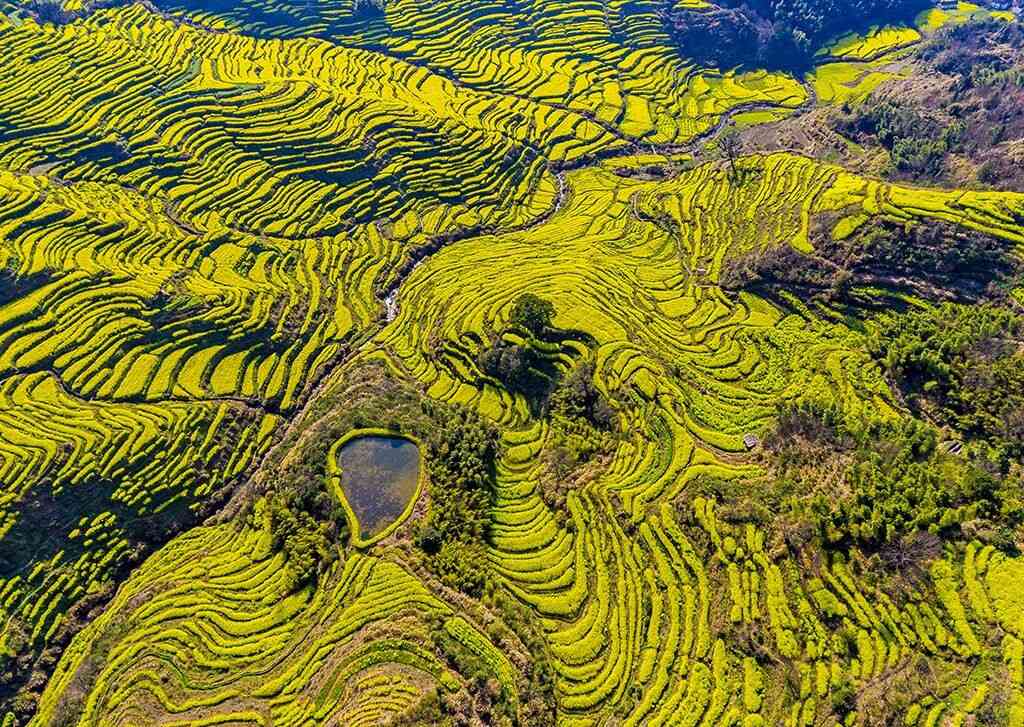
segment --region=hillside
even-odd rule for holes
[[[822,3],[369,1],[0,1],[0,716],[2,727],[93,725],[788,725],[1024,725],[1024,292],[1020,265],[1024,242],[1024,27],[1011,9],[874,0]],[[406,480],[379,492],[402,445]]]

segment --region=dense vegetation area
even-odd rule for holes
[[[946,452],[938,431],[924,422],[912,421],[897,424],[877,422],[842,423],[835,412],[800,408],[781,412],[779,424],[765,443],[771,456],[774,495],[780,502],[786,536],[798,532],[800,519],[805,517],[826,543],[855,542],[873,548],[893,544],[923,531],[953,539],[975,538],[1013,549],[1016,529],[1024,520],[1024,500],[1021,496],[1022,481],[1019,466],[1006,473],[984,453],[966,458]]]
[[[1017,311],[992,305],[972,306],[947,304],[903,314],[887,313],[880,317],[868,344],[913,408],[921,415],[983,445],[985,454],[1003,471],[1024,460],[1024,320]]]
[[[811,2],[807,0],[731,0],[717,3],[711,8],[677,8],[668,13],[667,19],[681,52],[701,62],[722,67],[742,66],[780,68],[802,73],[812,66],[814,54],[829,38],[853,31],[862,31],[869,26],[909,20],[930,4],[922,0],[828,0],[824,2]]]
[[[846,117],[840,118],[836,125],[839,131],[862,142],[868,137],[876,139],[889,153],[894,170],[918,177],[934,178],[941,175],[947,154],[959,147],[962,142],[966,127],[963,121],[956,121],[948,125],[943,125],[913,108],[891,100],[885,100],[880,103],[857,107]]]
[[[489,570],[486,549],[486,541],[494,495],[495,460],[497,453],[497,431],[473,411],[464,410],[448,413],[428,439],[431,506],[427,517],[416,537],[418,545],[430,556],[430,566],[448,586],[479,596],[488,580]]]
[[[816,537],[832,547],[853,542],[870,549],[898,549],[901,543],[919,543],[922,532],[958,541],[976,538],[1013,550],[1017,547],[1016,531],[1024,520],[1022,492],[1024,345],[1021,336],[1024,324],[1009,293],[1020,282],[1017,257],[1002,241],[939,221],[908,225],[873,220],[837,238],[833,219],[823,218],[811,255],[798,253],[787,245],[766,253],[736,256],[723,270],[720,281],[727,288],[777,296],[783,305],[790,290],[825,308],[836,307],[865,320],[867,345],[916,417],[903,421],[849,419],[838,409],[811,403],[782,409],[765,443],[769,479],[756,486],[768,490],[763,496],[740,495],[735,484],[714,480],[705,483],[712,493],[773,528],[789,545],[801,549]]]
[[[888,172],[891,176],[946,183],[958,182],[958,165],[972,169],[971,182],[1003,189],[1024,190],[1020,160],[1013,143],[1024,134],[1024,24],[988,19],[954,26],[933,36],[918,52],[923,71],[937,78],[926,86],[913,79],[878,89],[869,103],[848,105],[834,113],[831,124],[837,131],[860,144],[879,145],[889,154]]]
[[[813,236],[814,252],[803,255],[787,245],[737,256],[724,265],[720,280],[723,287],[732,290],[748,289],[775,296],[785,291],[799,291],[807,300],[862,309],[904,305],[906,295],[934,302],[952,301],[977,303],[986,300],[1005,301],[1008,293],[1020,280],[1020,265],[1005,241],[978,231],[966,230],[942,221],[926,221],[908,224],[884,220],[868,220],[847,234],[836,236],[835,217],[824,216]]]
[[[343,522],[336,505],[332,506],[328,517],[317,518],[317,514],[324,515],[318,502],[303,501],[302,496],[292,490],[278,490],[268,500],[269,525],[273,533],[273,545],[284,553],[287,564],[288,577],[284,583],[285,592],[290,593],[298,588],[315,582],[318,573],[330,565],[336,556],[335,544],[347,534],[338,524]]]

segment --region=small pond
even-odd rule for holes
[[[361,539],[372,538],[400,517],[416,491],[419,474],[419,449],[414,443],[399,437],[377,436],[360,436],[342,445],[338,453],[338,462],[341,467],[341,486],[346,499],[358,521]]]

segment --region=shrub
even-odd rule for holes
[[[555,313],[554,305],[549,301],[531,293],[524,293],[517,298],[510,314],[510,322],[515,326],[521,327],[536,336],[542,333],[550,326]]]

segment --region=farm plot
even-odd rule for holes
[[[806,79],[812,86],[819,101],[830,104],[858,104],[867,99],[878,86],[891,79],[909,77],[913,70],[900,62],[908,55],[907,51],[927,37],[947,26],[964,23],[969,20],[996,19],[1012,21],[1015,16],[1010,11],[993,11],[971,3],[960,2],[952,9],[934,8],[923,12],[916,18],[914,27],[894,26],[872,27],[862,34],[852,33],[836,40],[816,54],[818,63],[812,72],[808,73]]]
[[[848,562],[837,554],[813,577],[794,562],[769,555],[763,531],[721,519],[714,499],[696,498],[685,513],[671,504],[698,474],[739,477],[743,433],[764,425],[777,402],[805,398],[833,400],[850,414],[896,415],[880,373],[864,356],[860,335],[795,298],[773,302],[723,290],[716,281],[729,257],[784,244],[809,250],[811,220],[824,211],[834,213],[841,232],[873,215],[908,220],[925,216],[958,222],[1021,244],[1024,196],[920,190],[868,181],[798,156],[774,155],[745,159],[737,178],[711,163],[662,181],[627,179],[604,167],[568,174],[566,203],[542,225],[509,234],[480,236],[451,244],[414,270],[398,292],[396,319],[362,345],[354,359],[386,360],[395,374],[417,380],[430,397],[476,407],[504,427],[489,556],[495,575],[537,617],[554,665],[560,724],[595,724],[616,715],[627,724],[811,724],[849,684],[869,690],[881,676],[909,668],[920,656],[959,670],[974,662],[1018,664],[1020,651],[1012,574],[1018,562],[976,546],[965,557],[938,561],[929,574],[931,590],[900,598],[861,583]],[[344,714],[356,724],[402,711],[435,685],[456,689],[461,678],[444,666],[426,620],[488,664],[503,694],[515,695],[516,669],[469,621],[459,619],[442,594],[425,589],[397,557],[352,554],[319,584],[282,600],[274,584],[281,575],[257,511],[242,537],[226,526],[194,530],[163,550],[120,592],[113,608],[73,642],[42,702],[39,725],[73,694],[87,693],[80,724],[149,722],[172,724],[241,721],[295,724]],[[540,293],[556,304],[555,325],[578,333],[558,351],[561,366],[592,345],[596,384],[611,397],[626,432],[603,475],[567,495],[568,520],[557,518],[540,495],[540,456],[550,429],[531,417],[527,403],[481,373],[474,361],[489,330],[499,329],[516,295],[525,290]],[[967,719],[983,701],[984,671],[913,706],[905,717],[912,724]],[[772,666],[756,662],[721,624],[762,633],[775,652],[797,665],[801,686],[794,696]],[[124,623],[109,653],[89,656],[104,630]],[[89,657],[103,664],[90,686],[73,681]],[[995,646],[984,635],[995,619],[1003,619],[1008,636]],[[344,368],[327,385],[344,382]],[[82,523],[83,533],[105,523]]]
[[[361,222],[415,222],[415,230],[444,231],[453,226],[521,223],[545,208],[554,186],[544,167],[548,161],[566,161],[616,141],[606,130],[576,113],[533,102],[471,91],[421,67],[376,54],[314,40],[270,41],[202,30],[168,22],[136,5],[99,12],[61,27],[0,20],[0,49],[13,60],[0,73],[0,95],[5,107],[4,127],[0,128],[0,165],[13,170],[42,173],[67,183],[88,181],[116,183],[161,200],[186,227],[225,229],[294,239],[336,235]]]
[[[25,294],[0,309],[0,375],[32,371],[52,371],[76,396],[126,402],[220,398],[271,403],[276,409],[290,409],[308,374],[337,351],[340,343],[375,315],[374,278],[399,260],[400,250],[371,230],[315,240],[293,241],[243,234],[220,226],[184,228],[154,199],[117,185],[92,182],[56,183],[46,178],[9,174],[0,179],[0,229],[8,268],[15,277],[32,282]]]
[[[271,37],[317,37],[343,45],[377,50],[453,79],[459,87],[484,93],[492,104],[504,104],[512,98],[558,111],[557,115],[584,118],[618,139],[655,144],[684,142],[712,127],[722,114],[740,105],[759,103],[790,113],[808,98],[803,88],[789,76],[761,71],[746,73],[695,68],[674,46],[660,18],[661,6],[652,0],[562,3],[540,0],[486,5],[458,0],[429,3],[415,0],[385,3],[379,12],[358,3],[307,3],[294,0],[268,0],[213,9],[191,0],[161,0],[156,7],[218,27],[225,25],[239,32]],[[513,137],[521,140],[533,125],[544,126],[543,116],[526,114]],[[579,144],[566,137],[580,135],[565,124],[560,130],[566,143]]]
[[[271,436],[319,370],[340,355],[379,313],[374,284],[402,260],[402,244],[383,238],[374,226],[304,240],[246,233],[221,222],[216,214],[187,222],[167,198],[118,181],[76,180],[72,166],[65,178],[51,165],[46,173],[0,171],[0,265],[5,288],[0,295],[0,459],[2,511],[0,530],[6,643],[42,648],[58,635],[65,611],[77,600],[106,591],[138,553],[137,544],[208,505],[220,491],[243,478],[269,444]]]
[[[729,478],[744,474],[733,455],[743,449],[742,433],[759,429],[780,401],[806,399],[835,401],[852,416],[871,411],[881,417],[897,415],[879,371],[863,355],[859,334],[792,299],[785,304],[725,292],[716,284],[723,265],[731,256],[782,245],[810,250],[809,221],[822,212],[836,213],[843,229],[874,215],[906,220],[929,217],[958,222],[1022,244],[1024,200],[1020,195],[942,192],[879,184],[800,157],[777,155],[744,160],[739,181],[710,164],[662,182],[635,181],[593,168],[568,175],[568,203],[542,226],[523,232],[470,239],[444,250],[414,272],[399,293],[400,315],[368,346],[366,355],[389,357],[394,368],[418,378],[433,397],[474,406],[510,428],[528,423],[528,405],[479,371],[474,363],[489,330],[498,330],[518,292],[532,291],[555,302],[557,327],[584,332],[595,341],[597,385],[611,396],[628,431],[604,476],[567,498],[571,524],[562,527],[538,493],[544,426],[509,432],[499,472],[491,557],[498,576],[542,619],[557,666],[561,717],[564,724],[592,724],[617,714],[631,724],[699,724],[702,720],[754,724],[811,724],[832,690],[850,680],[862,685],[922,653],[958,664],[982,652],[944,570],[933,575],[942,595],[938,606],[919,600],[895,605],[882,593],[865,594],[838,559],[825,584],[811,582],[794,564],[767,559],[761,534],[722,523],[709,500],[691,514],[714,546],[710,555],[690,543],[669,503],[702,473]],[[778,693],[763,695],[765,676],[716,638],[710,606],[727,594],[734,623],[763,623],[779,653],[801,661],[806,687],[780,718]],[[852,655],[837,645],[829,609],[843,613],[858,645]],[[971,712],[971,695],[958,692],[932,708],[963,719]]]
[[[84,401],[67,392],[53,374],[44,372],[5,377],[0,385],[0,478],[4,483],[0,513],[0,545],[5,559],[0,581],[5,619],[2,637],[9,649],[16,643],[41,648],[51,641],[63,624],[65,612],[76,600],[104,589],[133,558],[141,533],[149,528],[159,528],[165,516],[207,498],[249,464],[266,441],[273,419],[217,402],[193,405],[178,402],[132,405]],[[227,436],[237,437],[237,448],[224,446]],[[40,503],[36,508],[23,507],[30,498]]]
[[[1013,715],[1022,707],[1019,584],[1021,561],[970,543],[963,557],[936,560],[928,577],[938,598],[893,595],[859,582],[843,556],[833,555],[813,577],[791,561],[769,558],[763,531],[720,520],[713,500],[695,499],[692,513],[680,513],[667,503],[648,511],[631,538],[619,526],[602,494],[596,490],[575,497],[577,564],[589,574],[535,600],[559,674],[560,724],[591,724],[617,712],[626,724],[812,724],[849,685],[869,690],[929,659],[971,675],[907,708],[906,725],[968,720],[979,709],[1000,664],[1008,665]],[[83,724],[212,724],[230,722],[297,724],[343,718],[368,724],[401,712],[428,690],[457,690],[464,677],[447,665],[426,627],[431,622],[478,656],[517,705],[517,667],[484,634],[390,559],[354,554],[330,572],[317,587],[281,598],[281,557],[269,550],[269,533],[261,528],[259,506],[242,533],[230,525],[196,529],[172,542],[128,581],[109,610],[76,638],[60,663],[34,724],[47,724],[75,699]],[[798,670],[799,692],[787,690],[775,664],[757,660],[737,649],[717,622],[724,607],[734,628],[760,632]],[[557,545],[521,542],[520,559],[556,562]],[[513,460],[532,439],[510,436],[507,451]],[[493,556],[502,566],[515,560],[507,540]],[[998,624],[1006,632],[1002,640],[984,640],[983,635]],[[680,518],[692,519],[697,529],[680,527]],[[509,579],[514,589],[530,579]],[[513,477],[503,479],[511,495]],[[507,511],[510,496],[498,508]]]
[[[1020,198],[1013,196],[927,192],[882,185],[800,157],[781,155],[746,160],[750,181],[733,185],[724,170],[709,163],[665,183],[625,179],[603,169],[586,169],[568,175],[568,202],[543,225],[508,235],[481,236],[450,246],[416,269],[398,294],[399,315],[366,350],[381,348],[396,366],[423,382],[431,396],[459,403],[472,403],[501,423],[523,423],[527,415],[526,403],[483,374],[474,363],[489,330],[500,329],[516,296],[523,291],[537,292],[555,303],[557,327],[586,334],[595,341],[601,389],[676,420],[679,428],[721,451],[739,451],[743,432],[758,428],[778,401],[799,392],[835,389],[855,407],[885,398],[885,386],[867,362],[855,363],[856,336],[844,327],[815,318],[797,305],[787,311],[750,295],[728,296],[715,282],[726,258],[783,244],[809,250],[808,230],[812,214],[844,211],[854,223],[876,213],[907,220],[919,215],[959,221],[1020,242],[1021,230],[1007,215],[1019,214]],[[670,365],[686,373],[673,376]]]
[[[121,591],[109,610],[74,640],[43,699],[36,723],[47,724],[78,694],[81,724],[135,725],[140,723],[190,725],[237,723],[297,725],[343,718],[346,724],[373,724],[400,712],[432,689],[455,690],[462,678],[438,658],[431,645],[428,622],[439,617],[450,636],[478,654],[515,699],[515,671],[505,656],[480,632],[393,562],[354,554],[325,577],[316,591],[306,589],[282,598],[282,556],[271,551],[261,505],[257,507],[249,525],[239,533],[233,524],[196,529],[172,542],[141,569]],[[83,665],[98,660],[101,665],[90,683],[82,683]],[[106,654],[96,653],[99,642],[108,644]]]

